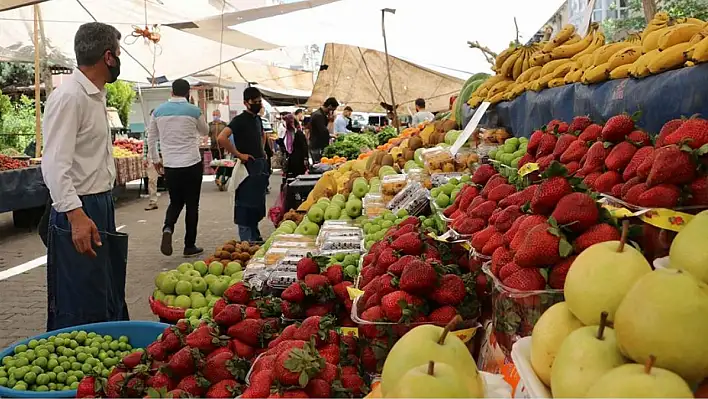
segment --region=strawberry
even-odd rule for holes
[[[511,226],[503,235],[503,240],[505,245],[508,247],[516,234],[522,222],[526,219],[527,215],[520,215],[514,222]]]
[[[550,214],[559,200],[566,195],[572,193],[572,188],[566,179],[560,176],[553,176],[542,182],[536,191],[531,203],[531,208],[535,214]]]
[[[624,169],[622,177],[624,181],[628,181],[632,178],[637,174],[637,169],[647,157],[651,156],[654,152],[654,148],[650,146],[646,146],[641,148],[636,151],[629,162]]]
[[[599,216],[599,211],[595,200],[587,194],[576,192],[564,196],[558,203],[551,216],[556,220],[559,225],[567,225],[573,232],[580,232],[584,231],[591,226],[597,223]]]
[[[557,159],[571,146],[571,144],[577,141],[577,137],[572,134],[562,134],[558,139],[552,155]]]
[[[238,390],[241,385],[237,381],[230,379],[225,379],[227,380],[222,380],[215,384],[210,387],[209,388],[206,393],[206,398],[232,398],[238,395]]]
[[[603,173],[594,180],[592,187],[596,192],[605,193],[610,193],[614,185],[619,184],[623,182],[622,177],[619,172],[612,170]]]
[[[363,266],[367,266],[373,263],[376,259],[376,253],[374,253],[370,252],[366,254],[363,259]]]
[[[140,364],[142,360],[143,354],[142,352],[133,352],[123,357],[120,362],[120,367],[124,368],[128,370],[132,370],[135,367]]]
[[[304,348],[307,343],[306,341],[292,339],[294,340],[289,340],[281,342],[281,343],[267,352],[268,355],[273,355],[277,357],[284,352],[294,348]]]
[[[139,376],[129,376],[127,380],[122,389],[122,394],[125,397],[141,397],[146,390],[145,381]]]
[[[594,187],[595,182],[603,173],[599,171],[594,172],[590,173],[583,179],[583,184],[588,187]]]
[[[511,205],[503,209],[495,221],[494,226],[497,231],[502,233],[507,231],[518,217],[522,215],[522,212],[519,205]]]
[[[616,198],[621,198],[621,192],[624,185],[623,183],[618,183],[613,186],[610,192],[611,195]]]
[[[475,186],[467,185],[466,184],[458,195],[458,197],[460,200],[458,204],[458,208],[463,211],[466,211],[473,199],[478,196],[480,191]]]
[[[605,165],[609,170],[618,171],[623,170],[629,163],[637,150],[634,144],[627,141],[624,141],[614,146],[604,161]]]
[[[273,368],[269,369],[265,369],[257,373],[252,373],[249,383],[248,388],[246,389],[241,397],[246,398],[264,398],[270,396],[271,386],[275,379]],[[273,366],[276,364],[273,361]]]
[[[492,255],[490,271],[497,277],[500,269],[507,264],[513,260],[513,255],[508,248],[502,246],[497,248]]]
[[[485,201],[479,205],[474,208],[467,211],[467,216],[474,218],[479,218],[484,220],[488,220],[490,218],[497,206],[496,202],[492,201]]]
[[[483,185],[487,183],[490,178],[497,173],[493,166],[489,164],[483,164],[479,166],[479,167],[472,176],[471,179],[472,182],[479,185]]]
[[[638,177],[635,176],[628,180],[623,184],[620,196],[616,198],[619,198],[626,201],[626,196],[628,191],[633,187],[638,184],[642,183],[642,180]]]
[[[227,305],[228,304],[224,298],[220,298],[215,302],[212,313],[213,317],[216,317]]]
[[[578,139],[587,142],[594,142],[601,137],[603,126],[596,124],[592,124],[587,126],[578,137]]]
[[[380,269],[387,270],[389,266],[398,260],[399,258],[397,254],[393,248],[385,248],[380,254],[376,262],[376,266],[380,271]]]
[[[531,135],[527,145],[527,152],[530,154],[535,154],[538,148],[542,138],[544,136],[544,132],[540,130],[535,130]]]
[[[220,353],[215,356],[207,358],[205,365],[201,370],[206,379],[213,384],[216,384],[221,381],[235,379],[233,378],[241,379],[245,378],[246,373],[248,369],[249,364],[247,361],[237,358],[239,357],[234,358],[234,354],[229,351]]]
[[[219,314],[214,317],[214,321],[219,324],[227,327],[235,324],[240,321],[243,317],[244,306],[239,304],[228,304]]]
[[[310,274],[305,276],[304,282],[305,286],[311,290],[312,292],[316,294],[329,285],[328,279],[324,276],[317,274]]]
[[[302,283],[298,282],[294,282],[281,293],[281,299],[291,302],[298,303],[303,302],[306,296],[302,286]]]
[[[437,281],[437,274],[434,268],[430,265],[422,261],[418,260],[408,264],[401,275],[399,285],[400,289],[412,293],[421,294],[429,292],[433,290]]]
[[[664,145],[680,144],[684,143],[693,149],[697,149],[708,143],[708,120],[697,118],[686,120],[683,124],[665,138]]]
[[[190,397],[188,393],[180,389],[174,389],[172,390],[167,392],[164,397],[167,398],[175,398],[173,399],[182,398]]]
[[[353,397],[358,397],[362,396],[362,393],[366,388],[365,384],[362,378],[357,374],[347,374],[342,376],[341,381],[343,387],[348,390]]]
[[[604,165],[604,161],[608,155],[611,151],[611,148],[606,148],[604,142],[595,142],[588,150],[586,155],[585,162],[581,162],[582,166],[580,170],[582,174],[586,175],[593,172],[601,169]]]
[[[482,255],[491,256],[496,249],[504,245],[503,238],[503,234],[499,233],[500,232],[495,232],[485,244],[481,251]]]
[[[420,219],[414,216],[408,216],[402,221],[398,224],[399,228],[403,228],[404,226],[411,225],[418,227],[421,223]],[[467,187],[473,187],[471,186],[464,186]]]
[[[318,352],[323,359],[328,363],[335,365],[338,365],[340,360],[340,350],[339,345],[333,344],[328,344],[318,349]]]
[[[480,193],[480,196],[484,197],[486,199],[487,196],[490,191],[498,186],[498,185],[507,183],[507,179],[499,174],[495,174],[495,175],[491,177],[484,187]]]
[[[508,277],[515,273],[516,271],[521,270],[521,269],[522,268],[512,261],[511,261],[499,269],[498,278],[502,281],[503,281]]]
[[[664,183],[680,185],[689,183],[695,179],[696,169],[690,154],[682,150],[676,145],[669,145],[657,149],[654,154],[654,160],[649,174],[646,183],[650,187]]]
[[[580,161],[584,155],[588,152],[588,147],[584,141],[577,139],[570,143],[566,151],[561,154],[559,159],[561,163],[567,164],[567,163]]]
[[[572,134],[578,134],[585,130],[589,126],[593,123],[588,116],[575,116],[571,122],[568,127],[568,132]]]
[[[545,133],[542,137],[537,150],[536,151],[535,156],[537,159],[548,155],[552,155],[556,146],[557,140],[556,136],[549,133]]]
[[[551,154],[545,156],[537,158],[536,162],[539,166],[539,169],[542,171],[546,170],[555,159],[553,155]]]
[[[454,274],[446,274],[441,277],[438,286],[429,296],[429,298],[441,305],[449,305],[456,306],[461,303],[464,299],[466,292],[464,281],[458,276]]]
[[[404,270],[407,265],[414,261],[418,260],[417,258],[411,255],[405,255],[392,264],[388,267],[387,272],[395,275],[400,277]]]
[[[386,295],[382,298],[381,305],[381,310],[389,321],[396,322],[400,322],[404,315],[407,317],[414,317],[416,312],[416,308],[422,305],[422,300],[404,291],[399,290]]]
[[[300,327],[294,334],[293,338],[297,340],[308,341],[312,338],[314,338],[318,346],[321,345],[328,336],[328,332],[333,329],[335,320],[332,316],[320,317],[322,316],[312,316],[305,319],[300,326]]]
[[[227,334],[233,338],[236,338],[242,342],[250,346],[255,346],[259,345],[262,331],[263,331],[265,322],[261,319],[245,319],[227,329]]]
[[[525,219],[519,226],[518,230],[516,234],[512,240],[510,244],[510,249],[514,251],[518,250],[518,249],[524,241],[530,230],[537,225],[541,224],[546,223],[547,219],[546,217],[539,215],[528,215]]]
[[[391,248],[396,251],[398,251],[406,255],[418,255],[421,253],[423,244],[422,240],[420,238],[420,234],[416,232],[410,232],[412,233],[407,233],[395,239],[391,244]]]
[[[524,205],[532,200],[538,187],[537,185],[531,185],[523,190],[515,193],[504,199],[497,204],[501,208],[506,208],[511,205],[516,205],[520,207]]]
[[[102,388],[100,380],[98,380],[93,376],[85,376],[80,382],[77,388],[76,398],[91,398],[100,397],[102,393]]]
[[[563,123],[561,120],[557,119],[553,119],[547,123],[545,128],[545,132],[550,133],[556,132],[558,127]]]
[[[329,281],[331,285],[336,285],[342,282],[344,278],[343,267],[339,264],[335,264],[328,267],[323,274]]]
[[[309,397],[305,391],[298,389],[294,389],[296,390],[287,390],[282,394],[282,398],[309,398]]]
[[[305,387],[309,381],[309,379],[315,377],[322,369],[326,363],[318,354],[312,343],[308,343],[302,348],[290,348],[283,352],[277,357],[273,371],[276,379],[283,385],[298,386]]]
[[[298,319],[303,315],[303,310],[301,306],[295,303],[290,302],[284,299],[281,303],[281,310],[283,314],[286,318],[293,319]]]
[[[431,323],[441,326],[446,326],[458,313],[454,306],[445,305],[432,311],[428,317]]]
[[[212,358],[216,357],[224,353],[226,353],[230,355],[228,356],[233,356],[233,352],[231,350],[228,346],[224,346],[226,347],[221,347],[213,351],[206,356],[205,360],[207,361]]]
[[[660,184],[649,188],[638,196],[636,205],[648,208],[673,208],[677,206],[681,195],[681,191],[677,186],[669,184]]]
[[[559,229],[545,223],[536,226],[529,230],[528,234],[514,256],[514,262],[522,267],[540,267],[554,264],[560,261],[562,257],[568,255],[566,248],[561,247],[561,237]]]
[[[574,250],[576,254],[580,254],[585,249],[597,243],[609,241],[619,240],[620,236],[619,231],[614,227],[605,223],[600,223],[589,228],[582,234],[576,238],[573,244]]]
[[[535,158],[532,154],[527,152],[526,154],[525,154],[519,159],[518,166],[520,168],[526,164],[535,162]]]
[[[656,149],[648,154],[644,159],[637,167],[636,172],[636,176],[640,177],[643,181],[647,179],[653,165],[656,153]]]
[[[364,311],[361,316],[361,319],[372,323],[385,320],[385,316],[380,306],[374,306]],[[371,339],[385,335],[384,332],[378,329],[376,325],[372,324],[359,324],[359,333],[364,337]]]
[[[634,185],[627,191],[625,196],[623,196],[623,200],[630,204],[637,205],[639,201],[639,197],[649,188],[645,183],[639,183]]]
[[[348,281],[343,281],[333,286],[333,291],[337,297],[340,301],[344,301],[345,299],[349,298],[349,294],[347,288],[348,287],[353,285],[352,282]]]
[[[304,280],[306,275],[311,274],[320,274],[320,268],[317,262],[311,257],[304,257],[298,261],[297,266],[297,280]]]
[[[490,225],[494,225],[495,222],[497,218],[503,209],[496,207],[492,213],[493,214],[489,217],[488,222]]]
[[[651,138],[648,133],[640,130],[636,130],[627,135],[627,140],[631,142],[640,147],[651,146],[652,144]]]
[[[275,364],[276,355],[265,355],[260,357],[259,357],[257,361],[253,364],[253,366],[251,370],[251,374],[254,375],[266,370],[272,370]]]
[[[486,202],[486,199],[480,195],[476,197],[475,197],[470,204],[466,210],[465,214],[476,207],[485,202]]]
[[[229,287],[224,293],[224,297],[231,303],[242,304],[247,304],[251,298],[251,294],[250,290],[246,284],[242,282],[239,282]]]
[[[451,228],[458,233],[464,235],[469,235],[473,234],[482,229],[486,226],[486,222],[483,219],[464,216],[464,217],[459,218],[452,223]]]
[[[626,114],[619,114],[621,115],[616,115],[610,118],[604,126],[601,135],[603,141],[607,141],[615,143],[619,142],[625,139],[625,137],[633,131],[635,126],[634,122],[630,116]]]
[[[315,304],[308,306],[305,310],[305,317],[318,316],[325,316],[330,313],[334,311],[335,304],[331,302],[323,304]]]
[[[195,371],[195,363],[201,358],[198,350],[187,346],[181,349],[172,356],[168,362],[167,366],[175,376],[182,377],[191,374]]]
[[[208,353],[224,345],[224,341],[220,340],[218,330],[208,325],[204,324],[200,326],[186,337],[186,344],[192,348],[198,349],[205,353]]]
[[[378,281],[378,285],[376,289],[376,293],[382,296],[387,294],[396,290],[398,286],[398,280],[394,278],[391,274],[385,274],[380,277]]]
[[[145,349],[146,352],[151,359],[161,361],[167,359],[168,354],[166,349],[162,342],[156,341],[147,346]]]
[[[690,192],[690,197],[687,202],[687,205],[692,206],[708,206],[708,177],[700,177],[695,180],[690,184],[688,188]]]
[[[580,163],[576,161],[572,161],[564,165],[567,171],[568,175],[574,175],[580,168]]]
[[[501,184],[490,191],[487,196],[487,199],[493,201],[497,202],[516,192],[516,188],[509,184]]]
[[[237,356],[244,359],[252,359],[255,355],[255,349],[252,347],[242,342],[235,338],[234,338],[229,341],[229,347],[232,352]]]
[[[655,147],[658,148],[662,147],[667,144],[665,141],[666,137],[667,137],[674,132],[680,127],[682,126],[685,121],[684,119],[675,119],[665,123],[662,127],[656,140]]]
[[[409,224],[404,226],[399,226],[397,230],[390,230],[394,232],[390,235],[390,236],[392,240],[394,240],[403,235],[408,233],[417,231],[418,230],[418,226],[411,224]]]
[[[560,263],[554,266],[551,270],[549,277],[548,283],[551,288],[556,289],[563,289],[566,277],[569,270],[576,256],[572,256],[565,259]]]
[[[320,379],[311,379],[305,388],[305,391],[310,398],[328,398],[332,397],[330,383],[324,380]]]
[[[209,381],[202,377],[197,375],[189,375],[181,379],[176,388],[183,391],[187,393],[193,397],[203,397],[206,392],[206,390],[210,385]]]
[[[481,251],[486,243],[496,231],[496,230],[493,226],[489,226],[484,229],[474,234],[471,239],[471,246],[477,250]]]
[[[546,281],[537,268],[522,268],[506,278],[503,282],[507,287],[521,291],[530,291],[543,290],[546,285]]]

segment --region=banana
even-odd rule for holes
[[[476,96],[473,95],[468,102],[468,104],[471,108],[475,108],[479,106],[484,100],[484,97],[480,97]]]
[[[687,61],[684,63],[684,67],[691,67],[697,65],[692,61]]]
[[[517,83],[524,83],[529,81],[531,76],[534,72],[538,70],[539,71],[543,68],[539,66],[535,66],[527,69],[522,73],[519,76],[516,80]]]
[[[670,30],[661,35],[658,40],[658,48],[663,51],[679,43],[689,42],[694,35],[700,32],[702,26],[693,24],[684,24],[676,25]]]
[[[555,78],[552,73],[550,73],[548,74],[543,76],[538,80],[540,87],[544,88],[548,86],[548,84],[551,80]]]
[[[472,94],[482,98],[486,98],[486,96],[489,90],[489,87],[485,87],[481,89],[479,88]]]
[[[523,70],[522,71],[523,63],[523,62],[526,56],[526,49],[521,49],[520,51],[520,55],[517,57],[511,72],[511,79],[516,80]]]
[[[594,38],[594,34],[587,34],[583,39],[573,43],[566,42],[566,43],[560,46],[555,48],[551,50],[551,55],[553,59],[570,58],[584,50],[589,47],[592,43]]]
[[[528,89],[529,89],[536,92],[540,91],[543,87],[541,87],[540,81],[540,77],[539,79],[535,80],[532,82],[528,83]]]
[[[689,44],[694,45],[698,43],[706,37],[708,37],[708,29],[704,29],[693,36],[689,42]]]
[[[708,38],[703,38],[695,47],[693,53],[691,57],[693,62],[698,63],[708,62]]]
[[[563,45],[573,44],[579,42],[582,38],[576,33],[574,33],[567,41],[562,44]]]
[[[560,65],[549,74],[554,78],[562,78],[566,76],[568,72],[574,71],[580,68],[580,66],[577,62],[569,61]]]
[[[656,30],[651,32],[644,37],[642,41],[643,52],[646,53],[655,49],[658,48],[658,42],[660,37],[668,31],[669,31],[674,27],[668,27],[668,26]]]
[[[541,71],[542,67],[537,67],[539,68],[533,71],[528,79],[527,83],[529,83],[536,80],[540,78],[541,74]]]
[[[582,56],[577,58],[571,58],[571,60],[573,60],[578,63],[581,67],[585,68],[583,65],[587,62],[591,62],[593,58],[593,55],[591,54],[586,54]]]
[[[605,35],[601,32],[595,32],[593,34],[594,38],[592,43],[586,48],[582,51],[574,55],[571,59],[576,60],[588,54],[592,54],[598,49],[605,45]]]
[[[641,45],[641,35],[638,33],[631,33],[633,34],[629,34],[625,40],[626,42],[631,43],[635,45]]]
[[[689,24],[699,26],[703,26],[707,23],[697,18],[692,18],[688,17],[690,18],[679,18],[675,21],[679,24]]]
[[[499,72],[499,74],[507,78],[511,78],[513,74],[513,67],[520,54],[520,52],[517,48],[504,62]]]
[[[617,67],[611,70],[609,76],[610,79],[621,79],[629,77],[629,71],[632,66],[632,64],[625,64]]]
[[[517,84],[511,91],[513,98],[517,97],[526,91],[526,84],[524,83],[519,83],[521,84]]]
[[[553,79],[548,83],[548,87],[551,88],[557,87],[565,85],[565,82],[563,77],[559,78],[555,78]]]
[[[499,54],[497,56],[495,60],[495,67],[498,72],[500,70],[502,65],[507,58],[511,55],[516,48],[514,47],[509,47],[503,51]]]
[[[541,76],[544,76],[549,74],[552,72],[559,66],[570,61],[572,61],[568,59],[560,59],[558,60],[554,60],[547,63],[543,66],[541,72]]]
[[[634,66],[630,70],[630,75],[636,78],[642,78],[650,75],[648,67],[649,62],[650,62],[659,55],[659,49],[655,49],[643,55],[636,61],[632,65]]]
[[[487,98],[490,99],[496,95],[504,91],[510,84],[515,83],[511,80],[506,80],[497,83],[491,88],[490,89],[487,95]]]
[[[502,92],[497,94],[492,97],[486,100],[492,104],[496,104],[504,100],[504,92]]]
[[[487,90],[497,83],[503,80],[505,80],[505,77],[500,75],[494,75],[485,80],[477,89],[475,93],[486,89]]]
[[[608,63],[604,63],[593,67],[585,71],[582,77],[582,83],[587,85],[601,82],[607,80],[609,74],[607,69]]]
[[[608,61],[608,67],[611,71],[622,65],[631,64],[635,62],[641,55],[642,47],[637,45],[625,48],[618,51],[611,56]]]
[[[532,56],[530,60],[530,65],[533,66],[542,66],[549,62],[553,60],[553,58],[550,53],[542,52],[537,52],[532,55]]]
[[[688,42],[679,43],[660,52],[657,57],[652,60],[648,63],[648,68],[650,73],[655,74],[679,67],[687,60],[684,53],[690,46]]]
[[[564,78],[564,80],[566,84],[570,84],[580,82],[580,80],[584,72],[583,70],[579,69],[578,70],[572,71],[567,74]]]
[[[569,40],[575,32],[575,26],[571,24],[567,24],[544,46],[543,50],[546,52],[550,52],[554,48],[559,46]]]
[[[663,11],[655,14],[653,19],[649,23],[641,35],[643,41],[646,36],[654,31],[658,30],[667,26],[669,21],[669,14]]]
[[[595,51],[592,65],[597,66],[606,63],[613,54],[622,49],[627,48],[633,46],[629,43],[625,42],[618,42],[614,43],[608,44]]]

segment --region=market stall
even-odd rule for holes
[[[21,167],[5,170],[0,169],[0,213],[7,212],[13,212],[13,219],[16,227],[34,227],[43,213],[44,209],[49,197],[49,193],[44,183],[40,166],[29,166],[25,160]]]

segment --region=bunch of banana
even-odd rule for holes
[[[697,37],[701,37],[696,43],[690,44],[693,42],[693,38],[690,43],[689,41],[690,46],[685,55],[686,57],[691,59],[695,63],[701,63],[708,62],[708,29],[696,35]]]
[[[526,46],[519,46],[512,49],[510,48],[501,53],[494,62],[498,65],[501,61],[500,65],[496,73],[509,79],[515,80],[525,71],[530,68],[530,59],[533,53],[534,53],[538,50],[539,46],[538,44],[533,44]]]
[[[638,45],[641,46],[641,34],[639,33],[630,33],[625,39],[625,41],[630,43],[634,45]]]
[[[631,45],[631,46],[623,48],[611,55],[607,62],[608,66],[607,66],[610,79],[614,79],[625,78],[629,76],[629,67],[642,56],[642,47],[639,45]],[[613,71],[617,70],[617,72]]]
[[[648,65],[653,59],[659,55],[659,51],[658,48],[645,53],[639,57],[632,65],[629,70],[630,76],[639,79],[650,75]]]
[[[486,98],[489,91],[494,85],[506,79],[503,75],[495,75],[488,78],[480,85],[476,89],[471,95],[468,103],[472,108],[476,108],[482,101],[478,100],[481,98],[483,100]]]
[[[592,23],[588,34],[582,39],[575,41],[571,39],[559,46],[552,48],[550,52],[551,58],[554,60],[572,58],[577,55],[579,56],[589,51],[590,52],[594,50],[598,46],[594,46],[596,35],[599,25],[596,23]]]
[[[668,13],[662,11],[655,14],[651,21],[647,25],[647,26],[644,30],[641,35],[642,45],[647,38],[647,36],[653,32],[657,31],[668,26],[669,24],[669,17]]]

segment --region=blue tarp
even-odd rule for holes
[[[640,128],[652,134],[657,134],[665,122],[679,117],[700,114],[704,117],[708,117],[708,63],[696,66],[667,72],[639,80],[631,79],[612,80],[589,86],[578,83],[544,90],[539,92],[527,91],[513,101],[500,103],[490,108],[480,124],[485,127],[504,127],[516,137],[529,137],[531,133],[553,119],[559,119],[569,123],[574,116],[589,115],[592,120],[602,123],[613,116],[625,112],[632,114],[639,110],[643,113],[637,123]],[[465,126],[475,112],[465,104],[463,108],[463,119]]]

